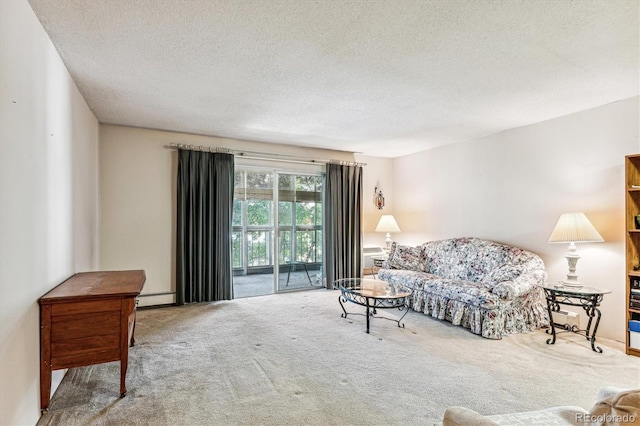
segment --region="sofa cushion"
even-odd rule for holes
[[[426,279],[423,285],[423,291],[437,296],[444,297],[451,301],[462,302],[470,306],[476,306],[488,309],[495,309],[501,304],[500,297],[483,286],[473,282],[435,277],[434,279]]]
[[[419,291],[423,291],[425,283],[433,280],[440,279],[437,276],[423,272],[410,270],[396,269],[383,269],[378,272],[379,279],[387,281],[390,284],[403,286],[409,289],[413,292]]]
[[[396,242],[392,242],[392,243],[387,254],[388,259],[392,258],[395,252],[396,248],[398,244]]]
[[[393,243],[393,248],[389,255],[388,266],[393,269],[404,269],[425,272],[425,261],[422,255],[422,251],[421,247],[398,245],[400,244]]]
[[[416,249],[408,250],[412,247],[402,246],[394,243],[393,260],[389,260],[387,265],[389,269],[379,271],[380,278],[395,284],[400,284],[409,288],[413,291],[421,291],[445,298],[452,301],[461,302],[486,309],[497,309],[503,304],[500,299],[510,301],[532,290],[536,285],[537,278],[526,276],[522,273],[523,265],[505,265],[495,268],[489,272],[486,279],[477,281],[466,279],[444,277],[430,272],[423,272],[415,267],[402,267],[403,262],[415,264],[418,254]],[[439,270],[432,265],[427,262],[427,270]],[[499,282],[498,280],[508,280]]]
[[[473,238],[456,238],[447,240],[431,241],[423,244],[424,256],[426,263],[425,271],[446,278],[466,280],[479,282],[492,273],[499,274],[508,273],[512,275],[518,271],[495,270],[506,264],[517,268],[522,273],[536,269],[544,270],[544,265],[537,255],[522,249],[495,242]],[[491,280],[497,277],[491,277],[487,280]]]
[[[462,302],[470,306],[476,306],[491,310],[496,308],[501,302],[499,297],[483,286],[472,282],[442,278],[428,273],[408,270],[396,270],[386,269],[379,272],[379,278],[386,281],[392,285],[400,285],[405,287],[412,291],[412,293],[421,292],[431,294],[445,299],[449,301]]]
[[[514,265],[524,260],[522,255],[525,251],[513,247],[490,241],[476,238],[456,238],[453,239],[427,242],[423,244],[427,265],[426,272],[447,278],[475,281],[480,281],[488,274],[505,264]]]

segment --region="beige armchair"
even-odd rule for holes
[[[630,390],[623,390],[618,388],[606,387],[600,390],[597,397],[597,402],[588,411],[580,407],[574,406],[561,406],[526,412],[484,416],[470,409],[463,407],[449,407],[445,412],[442,426],[486,426],[503,425],[542,426],[565,425],[582,426],[586,425],[595,426],[605,425],[618,426],[640,426],[640,389]]]

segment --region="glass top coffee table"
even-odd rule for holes
[[[348,314],[355,315],[362,315],[366,316],[366,332],[369,333],[370,325],[370,318],[379,318],[393,321],[397,323],[398,327],[404,328],[404,323],[401,322],[409,309],[406,302],[406,298],[411,296],[411,292],[408,288],[397,285],[393,286],[384,281],[372,279],[356,278],[347,278],[334,281],[336,286],[341,290],[341,294],[338,299],[341,307],[343,311],[342,318],[347,318]],[[404,312],[402,316],[398,319],[379,316],[377,314],[377,309],[397,309]],[[365,314],[359,313],[348,313],[345,308],[343,302],[350,302],[367,308]]]

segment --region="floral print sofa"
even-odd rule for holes
[[[413,291],[408,304],[412,309],[469,329],[473,333],[492,339],[500,339],[504,335],[526,332],[550,325],[541,286],[547,278],[543,260],[534,253],[518,248],[478,238],[455,238],[428,242],[418,246],[404,246],[393,243],[384,266],[378,273],[379,278],[393,285],[403,285]]]

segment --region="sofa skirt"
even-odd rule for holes
[[[494,309],[490,309],[471,305],[445,297],[416,290],[409,299],[409,306],[414,310],[468,329],[473,333],[489,339],[501,339],[503,335],[528,332],[550,325],[546,307],[537,294],[531,294],[521,299],[507,303]],[[529,298],[533,300],[528,303],[515,303],[518,302],[526,302]],[[530,293],[537,293],[535,290]]]

